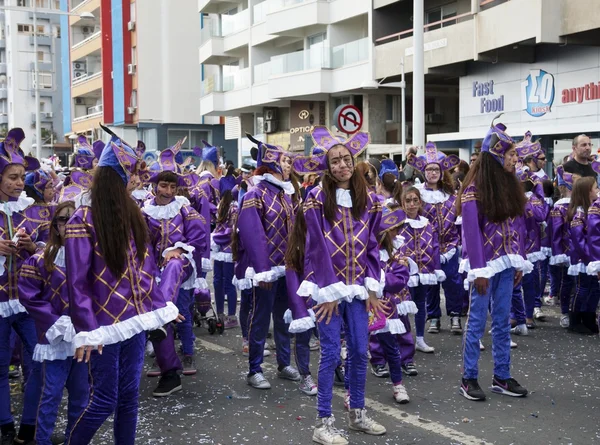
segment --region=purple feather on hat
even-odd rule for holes
[[[97,160],[98,159],[99,160],[105,145],[104,141],[98,140],[94,142],[92,146],[92,150]]]
[[[126,185],[129,181],[129,177],[137,171],[139,160],[134,150],[127,144],[114,135],[109,142],[104,148],[97,167],[109,167],[116,171],[123,180]]]
[[[514,146],[514,141],[506,132],[506,127],[504,124],[500,123],[494,125],[494,121],[500,117],[502,112],[493,119],[489,130],[482,144],[481,151],[490,153],[499,163],[503,165],[505,153]]]
[[[232,175],[227,175],[222,177],[221,177],[219,181],[219,188],[221,196],[225,191],[232,191],[236,184],[236,178]]]
[[[388,173],[393,174],[397,180],[399,177],[399,172],[398,168],[392,159],[383,159],[381,162],[381,167],[379,173],[379,178],[382,179],[385,174]]]

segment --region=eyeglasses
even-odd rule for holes
[[[435,168],[427,168],[426,167],[425,172],[427,172],[434,173],[432,172],[438,173],[441,171],[439,170],[441,169],[433,167]]]
[[[546,161],[546,160],[545,156],[544,158],[539,158],[536,160],[541,161]]]
[[[56,224],[59,225],[66,225],[70,218],[70,216],[60,216],[56,218]]]

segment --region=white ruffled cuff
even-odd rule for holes
[[[66,315],[63,315],[49,328],[45,335],[47,339],[51,345],[55,345],[63,341],[71,343],[76,334],[70,317]]]
[[[2,276],[4,275],[6,271],[5,266],[6,260],[6,256],[0,255],[0,276]]]
[[[546,258],[546,256],[544,252],[540,250],[541,251],[534,252],[527,254],[527,260],[533,263],[547,259]]]
[[[211,234],[210,241],[210,248],[212,252],[219,252],[220,250],[220,249],[219,245],[216,244],[214,240],[214,234]]]
[[[289,333],[293,334],[305,332],[315,327],[315,321],[316,317],[314,312],[312,309],[308,309],[309,316],[298,319],[293,319],[289,308],[284,314],[284,319],[285,323],[289,324]]]
[[[418,274],[419,280],[419,284],[424,285],[435,285],[441,282],[445,281],[446,277],[445,273],[441,270],[435,270],[434,273],[425,273],[427,274],[420,273]],[[409,283],[409,287],[414,287],[416,286],[410,286]],[[410,283],[410,278],[409,281]]]
[[[441,264],[446,264],[448,261],[454,257],[457,251],[457,249],[455,248],[453,248],[451,249],[445,253],[440,255],[440,260]]]
[[[416,314],[418,311],[418,309],[415,302],[414,301],[406,300],[408,301],[403,301],[396,306],[398,314],[402,316],[410,314]]]
[[[410,276],[410,277],[407,284],[409,288],[410,287],[417,287],[419,284],[419,274],[417,274]]]
[[[462,225],[463,219],[462,220],[462,215],[460,216],[458,216],[455,221],[455,225]]]
[[[567,274],[571,276],[576,276],[580,274],[581,273],[587,273],[587,269],[585,264],[580,262],[574,265],[569,266]]]
[[[371,277],[366,277],[365,280],[365,288],[369,291],[375,292],[378,298],[380,298],[383,294],[383,286],[381,286],[381,282]]]
[[[593,275],[596,276],[600,271],[600,261],[593,261],[589,263],[587,267],[587,272],[589,275]]]
[[[180,312],[172,302],[167,302],[165,307],[134,316],[126,320],[110,325],[101,326],[92,331],[82,331],[76,334],[74,341],[75,348],[87,345],[93,346],[114,344],[128,339],[141,332],[154,330],[174,320]]]
[[[567,265],[565,266],[570,266],[570,258],[568,255],[564,254],[558,254],[560,255],[555,255],[550,257],[549,264],[554,266],[555,265],[562,266]]]
[[[415,261],[413,260],[409,257],[407,257],[407,259],[409,266],[409,275],[414,275],[418,274],[419,268]]]
[[[239,291],[251,289],[253,286],[252,280],[250,279],[245,278],[239,279],[238,278],[234,276],[233,280],[232,278],[232,283]]]
[[[233,254],[231,253],[219,252],[212,251],[211,254],[211,260],[216,261],[226,262],[229,263],[233,263]]]
[[[176,242],[174,246],[165,249],[162,253],[162,257],[165,258],[168,252],[181,248],[182,249],[189,254],[191,254],[194,252],[195,248],[185,243],[180,242]]]
[[[342,300],[350,302],[355,298],[362,300],[368,299],[368,293],[365,286],[357,285],[347,285],[339,281],[322,288],[318,287],[316,284],[306,280],[305,280],[300,284],[297,295],[306,297],[311,296],[314,301],[318,304]]]
[[[211,260],[208,258],[202,258],[202,271],[204,272],[208,272],[213,270],[213,268]]]
[[[37,362],[59,360],[63,360],[74,356],[76,348],[72,342],[61,341],[55,344],[37,344],[34,349],[33,356],[33,360]]]
[[[406,327],[400,319],[387,319],[385,327],[379,330],[374,331],[369,334],[373,334],[384,333],[388,332],[395,335],[398,334],[403,334],[407,332]]]
[[[254,286],[258,286],[260,282],[267,282],[269,283],[277,281],[281,277],[285,276],[285,266],[273,266],[270,270],[258,273],[256,273],[252,267],[247,268],[245,275],[245,278],[252,280]]]
[[[551,247],[541,247],[541,250],[545,256],[546,257],[548,258],[552,256],[552,251]]]
[[[529,273],[533,270],[533,264],[525,259],[520,255],[509,254],[500,257],[488,262],[486,267],[474,269],[470,269],[470,263],[468,259],[462,259],[459,268],[459,273],[468,272],[467,279],[469,283],[474,281],[477,278],[491,278],[496,274],[501,272],[513,266],[517,270],[523,271],[523,275]]]
[[[4,318],[8,318],[12,315],[19,313],[26,312],[25,306],[24,308],[17,299],[12,299],[4,302],[0,302],[0,317]],[[6,257],[1,257],[4,258]]]

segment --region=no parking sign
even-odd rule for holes
[[[359,109],[353,105],[341,105],[334,111],[334,121],[339,130],[347,134],[353,134],[357,132],[362,128],[363,122],[363,116]]]

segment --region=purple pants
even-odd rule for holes
[[[440,284],[430,286],[428,291],[427,300],[427,319],[440,318],[442,314],[440,306],[441,299],[440,296],[440,288],[443,287],[445,295],[446,311],[447,316],[460,316],[462,309],[464,291],[463,278],[458,272],[459,264],[459,255],[458,252],[447,262],[441,265],[441,269],[445,272],[447,279]]]
[[[304,332],[295,334],[294,350],[295,360],[299,373],[303,376],[311,375],[309,366],[310,364],[310,349],[309,344],[312,334],[312,329]]]
[[[568,314],[570,306],[572,293],[574,285],[574,277],[568,274],[568,267],[564,266],[556,266],[550,265],[551,288],[550,293],[553,297],[560,299],[561,314]]]
[[[144,358],[145,342],[145,335],[142,331],[129,339],[115,344],[104,346],[102,356],[97,351],[93,351],[88,366],[88,372],[90,376],[90,400],[84,411],[76,422],[66,445],[85,445],[89,444],[97,431],[104,423],[109,416],[114,413],[114,421],[113,425],[115,445],[134,445],[135,441],[138,412],[139,387]]]
[[[542,304],[542,298],[545,293],[546,284],[548,280],[549,272],[549,259],[547,258],[540,261],[539,264],[539,274],[540,280],[539,289],[539,293],[535,301],[535,307],[541,308]]]
[[[341,347],[340,340],[342,324],[345,323],[345,335],[348,355],[347,360],[347,375],[350,393],[350,409],[364,409],[364,402],[367,366],[368,330],[368,317],[365,301],[355,299],[351,302],[343,301],[338,304],[339,315],[334,313],[328,325],[325,321],[318,322],[318,326],[321,349],[318,376],[318,389],[317,400],[318,414],[319,418],[331,416],[334,374],[339,361]]]
[[[174,341],[174,330],[172,324],[169,324],[163,327],[167,330],[167,337],[160,342],[152,341],[156,357],[156,362],[161,371],[162,376],[169,371],[175,371],[183,369],[181,362],[176,352]]]
[[[68,419],[66,429],[67,442],[75,423],[88,404],[90,391],[88,380],[88,367],[83,363],[78,363],[70,357],[64,360],[56,360],[40,362],[34,362],[31,379],[39,380],[41,392],[38,408],[35,439],[37,445],[52,445],[51,439],[65,386],[68,391]]]
[[[432,286],[428,285],[419,285],[415,287],[410,287],[410,291],[412,299],[415,303],[419,311],[415,315],[415,328],[417,337],[423,337],[424,335],[426,318],[427,314],[427,297],[429,293]]]
[[[380,333],[376,335],[382,348],[385,359],[388,361],[391,380],[394,385],[402,383],[402,363],[400,349],[396,340],[393,334],[388,332],[386,333]]]
[[[225,296],[227,296],[228,314],[230,316],[236,315],[237,295],[236,289],[232,282],[234,275],[234,263],[214,260],[214,264],[213,279],[215,298],[216,309],[218,314],[224,314],[224,308]]]
[[[596,311],[600,297],[600,289],[597,276],[592,276],[585,273],[580,273],[575,279],[575,294],[571,306],[571,311],[574,312],[597,312]]]
[[[193,332],[193,324],[191,308],[194,298],[194,290],[188,290],[180,289],[176,304],[179,311],[179,313],[186,319],[176,324],[178,334],[181,341],[183,353],[185,355],[194,355],[194,344],[195,338]]]
[[[401,366],[410,363],[414,363],[415,347],[415,343],[414,338],[411,332],[410,321],[409,317],[405,315],[399,317],[403,323],[407,331],[405,334],[396,334],[395,337],[400,352],[401,360]],[[386,358],[383,350],[377,336],[375,335],[371,335],[369,341],[369,350],[371,355],[371,359],[370,361],[372,365],[386,365]]]
[[[526,323],[526,319],[525,306],[523,298],[522,282],[523,280],[516,286],[514,286],[512,294],[511,303],[510,319],[515,320],[517,325],[524,324]]]
[[[523,276],[522,281],[523,299],[525,307],[526,318],[532,319],[535,306],[536,307],[542,307],[540,302],[540,306],[536,306],[536,301],[539,297],[541,303],[540,278],[540,261],[533,263],[534,267],[532,272]]]
[[[251,309],[248,326],[249,354],[249,376],[262,371],[261,365],[263,362],[265,341],[268,333],[271,317],[273,317],[274,335],[277,362],[280,368],[290,365],[290,343],[289,324],[285,323],[283,316],[288,307],[286,281],[284,276],[273,282],[272,290],[266,290],[254,286],[252,296]]]
[[[251,302],[253,293],[252,289],[241,290],[240,296],[240,300],[239,321],[241,329],[243,339],[248,339],[248,326],[251,307]]]

